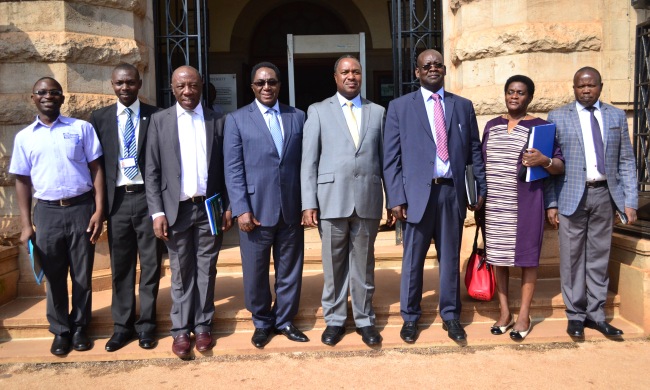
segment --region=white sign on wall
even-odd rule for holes
[[[237,108],[236,74],[210,74],[209,80],[214,86],[216,90],[216,95],[215,104],[225,113],[234,112]]]

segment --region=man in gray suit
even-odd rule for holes
[[[371,346],[381,343],[381,337],[375,326],[375,315],[372,305],[374,289],[374,245],[382,213],[383,198],[382,183],[382,142],[385,109],[361,97],[362,74],[360,62],[351,55],[344,55],[336,61],[333,72],[338,92],[333,96],[310,106],[304,130],[301,175],[303,226],[319,226],[322,242],[322,258],[325,283],[323,288],[322,303],[325,320],[327,325],[321,339],[324,344],[332,346],[339,342],[345,332],[348,290],[351,296],[353,317],[359,334],[367,345]],[[390,225],[393,216],[388,212]]]
[[[194,332],[197,352],[209,351],[213,345],[211,329],[214,312],[214,294],[217,259],[223,235],[212,236],[205,205],[206,198],[220,193],[224,202],[222,228],[225,232],[231,225],[231,213],[228,209],[228,204],[224,177],[223,150],[223,122],[212,110],[202,107],[200,100],[203,82],[197,70],[189,66],[181,66],[175,70],[172,76],[171,88],[177,101],[175,105],[152,116],[148,134],[145,185],[149,211],[152,217],[155,236],[164,241],[168,249],[172,281],[171,289],[172,301],[171,315],[173,343],[172,351],[182,359],[190,358],[191,348],[190,332]]]
[[[636,220],[638,200],[635,163],[625,113],[621,110],[598,100],[603,86],[600,73],[595,68],[585,67],[577,71],[572,82],[576,101],[549,112],[548,120],[557,125],[556,138],[565,158],[565,174],[552,177],[556,184],[545,191],[548,221],[557,228],[559,222],[561,284],[568,320],[567,332],[570,336],[580,338],[584,336],[584,327],[594,328],[608,337],[620,337],[624,332],[605,322],[604,308],[609,280],[608,271],[614,212],[618,210],[626,216],[628,225]]]
[[[255,329],[251,342],[256,348],[263,348],[268,342],[272,332],[284,334],[289,340],[305,343],[309,339],[291,323],[298,310],[301,288],[304,252],[304,231],[301,225],[300,192],[300,165],[304,112],[277,102],[281,84],[279,69],[271,63],[263,62],[254,66],[251,73],[251,85],[256,101],[226,116],[224,150],[226,165],[226,179],[233,212],[236,216],[240,231],[240,242],[246,307],[252,314]],[[275,304],[269,284],[269,270],[271,249],[273,253],[275,276]]]

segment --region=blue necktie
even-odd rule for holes
[[[604,146],[599,124],[595,116],[595,112],[596,108],[594,106],[586,107],[586,108],[590,113],[591,128],[593,141],[596,155],[597,163],[597,169],[600,174],[605,174],[604,155]]]
[[[279,156],[281,157],[282,155],[283,139],[277,111],[273,109],[270,109],[266,112],[271,114],[271,117],[269,127],[273,140]]]
[[[124,112],[127,116],[123,135],[124,139],[124,157],[133,157],[136,162],[135,166],[124,168],[124,173],[127,178],[132,179],[136,176],[138,172],[137,163],[137,149],[135,139],[135,129],[131,118],[132,112],[130,108],[125,108]]]

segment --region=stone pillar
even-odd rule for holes
[[[131,63],[139,69],[144,79],[144,85],[141,96],[144,101],[155,102],[153,18],[151,2],[144,0],[54,0],[50,1],[0,1],[0,99],[3,103],[0,113],[0,235],[15,238],[20,231],[19,214],[14,189],[14,178],[7,173],[16,133],[35,119],[36,111],[30,99],[31,90],[34,83],[40,77],[49,76],[58,80],[62,85],[66,99],[61,113],[76,118],[87,119],[92,111],[116,100],[110,82],[111,68],[122,62]],[[108,268],[108,252],[105,239],[98,245],[95,269]],[[33,278],[23,265],[27,264],[26,253],[21,252],[21,282],[33,283]]]

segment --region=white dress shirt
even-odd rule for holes
[[[196,107],[193,114],[185,110],[177,102],[177,120],[181,159],[181,184],[180,201],[186,200],[191,197],[198,196],[205,196],[207,184],[207,172],[206,133],[203,111],[201,104]]]
[[[587,181],[601,181],[606,180],[606,176],[598,171],[597,166],[597,162],[591,126],[591,113],[582,105],[576,101],[576,108],[579,117],[583,139],[586,167],[586,177]],[[603,140],[603,145],[605,142],[605,135],[603,132],[604,127],[600,107],[600,103],[598,100],[593,106],[595,107],[594,114],[600,126],[601,135]]]
[[[125,126],[126,128],[127,115],[125,112],[125,107],[118,99],[117,104],[118,137],[120,158],[124,158],[126,155],[125,151],[124,138]],[[143,177],[138,166],[138,172],[134,178],[130,179],[124,174],[124,170],[119,163],[119,158],[118,160],[118,165],[119,169],[117,173],[116,184],[117,187],[126,185],[137,184],[144,184]],[[131,116],[131,120],[134,126],[135,132],[135,136],[136,150],[138,150],[140,111],[140,102],[138,98],[129,108],[132,110]]]
[[[421,86],[420,91],[422,94],[424,101],[428,119],[430,124],[434,141],[437,145],[437,140],[434,116],[434,101],[432,97],[433,92]],[[436,153],[436,158],[433,175],[433,178],[452,178],[450,167],[450,158],[445,162],[439,158]],[[446,115],[444,100],[444,88],[440,88],[436,93],[440,96],[440,102]]]

